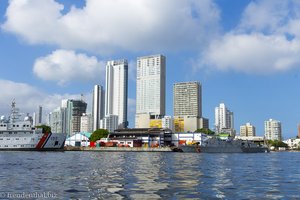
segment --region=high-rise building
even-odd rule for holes
[[[265,135],[264,133],[265,139],[270,140],[275,140],[282,141],[282,135],[281,126],[281,122],[273,119],[269,119],[269,120],[264,122],[265,130]]]
[[[146,127],[139,127],[139,119],[141,119],[138,115],[144,115],[145,113],[150,115],[161,116],[165,116],[165,93],[166,71],[166,60],[165,56],[161,55],[150,55],[152,56],[137,57],[137,73],[136,96],[136,128],[148,128]]]
[[[108,130],[109,133],[115,132],[113,131],[116,130],[118,126],[119,121],[118,119],[118,115],[106,115],[103,120],[103,128],[107,130]]]
[[[173,90],[174,100],[174,116],[182,117],[187,116],[191,116],[202,117],[202,101],[201,88],[201,84],[198,82],[184,82],[180,83],[175,83],[174,86]]]
[[[100,121],[103,119],[104,115],[104,91],[102,87],[103,86],[97,85],[94,86],[93,95],[92,113],[93,123],[93,131],[94,131],[100,128]]]
[[[105,116],[114,115],[118,116],[118,123],[116,128],[125,128],[128,126],[127,115],[127,106],[128,84],[128,64],[127,60],[123,59],[124,60],[108,61],[106,67],[106,80],[105,103]]]
[[[38,108],[38,112],[36,113],[35,111],[33,114],[33,122],[34,126],[41,125],[42,123],[42,117],[43,113],[42,110],[42,106],[39,106]]]
[[[216,107],[215,110],[215,129],[216,133],[228,133],[231,135],[235,135],[234,124],[233,112],[232,112],[228,109],[227,108],[224,103],[220,103],[219,107]]]
[[[256,135],[256,131],[255,126],[251,125],[251,123],[247,123],[244,125],[240,126],[240,136],[249,137],[257,136]]]
[[[86,132],[90,133],[94,130],[92,130],[93,128],[92,124],[93,126],[92,114],[83,113],[81,117],[80,132]]]
[[[75,133],[80,132],[81,119],[81,115],[82,117],[83,113],[86,113],[87,103],[82,100],[68,100],[67,103],[67,109],[66,132],[71,135],[72,135]]]
[[[67,108],[65,107],[59,107],[49,113],[49,126],[51,127],[51,131],[55,133],[66,133],[67,118],[66,114],[67,112]]]

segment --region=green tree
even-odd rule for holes
[[[213,135],[216,133],[214,132],[209,129],[205,128],[200,128],[202,129],[198,129],[193,132],[196,133],[204,133],[208,135]]]
[[[43,133],[47,133],[45,132],[50,133],[51,133],[51,127],[46,125],[39,125],[35,127],[38,128],[42,128],[43,129]]]
[[[101,139],[102,138],[106,138],[108,136],[109,132],[105,129],[99,129],[95,130],[92,134],[89,139],[90,139],[91,142],[96,142],[96,141]]]

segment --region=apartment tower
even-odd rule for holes
[[[187,116],[191,116],[202,117],[202,101],[201,88],[201,84],[198,82],[183,82],[181,83],[175,83],[174,86],[173,90],[174,100],[174,116],[178,116],[182,117]]]
[[[128,84],[128,64],[127,60],[124,59],[120,60],[116,60],[107,62],[106,69],[106,80],[105,103],[105,117],[112,115],[118,116],[118,123],[116,128],[125,128],[128,126],[127,115],[127,106]]]
[[[94,87],[93,94],[92,112],[93,126],[93,131],[94,131],[100,128],[100,120],[102,120],[104,116],[104,92],[103,87],[99,85],[95,85]]]
[[[216,107],[215,110],[215,129],[217,133],[230,133],[231,135],[235,135],[234,124],[233,112],[232,112],[226,107],[224,103],[220,103],[219,107]]]
[[[166,60],[165,56],[161,55],[150,55],[152,56],[137,57],[137,70],[136,101],[136,123],[135,128],[146,128],[141,126],[141,120],[143,115],[148,115],[153,117],[154,116],[159,118],[165,115],[165,102],[166,68]]]
[[[269,119],[269,120],[264,122],[265,134],[264,133],[265,139],[270,140],[275,140],[282,141],[282,137],[281,122],[273,119]]]

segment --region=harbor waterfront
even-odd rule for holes
[[[154,148],[142,147],[79,147],[65,146],[64,149],[66,151],[92,151],[117,152],[172,152],[173,150],[169,147],[158,147]]]
[[[93,151],[37,152],[7,152],[0,152],[0,164],[1,168],[0,175],[0,192],[2,200],[19,195],[47,195],[56,199],[185,199],[189,198],[200,199],[299,199],[300,172],[299,168],[300,156],[299,152],[273,152],[265,154],[245,154],[241,153],[223,154],[206,154],[184,153],[154,152],[97,152]]]

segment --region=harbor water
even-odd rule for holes
[[[0,199],[34,199],[38,198],[57,199],[252,199],[300,199],[300,152],[282,152],[260,153],[207,154],[160,152],[85,152],[79,151],[71,152],[0,152]]]

